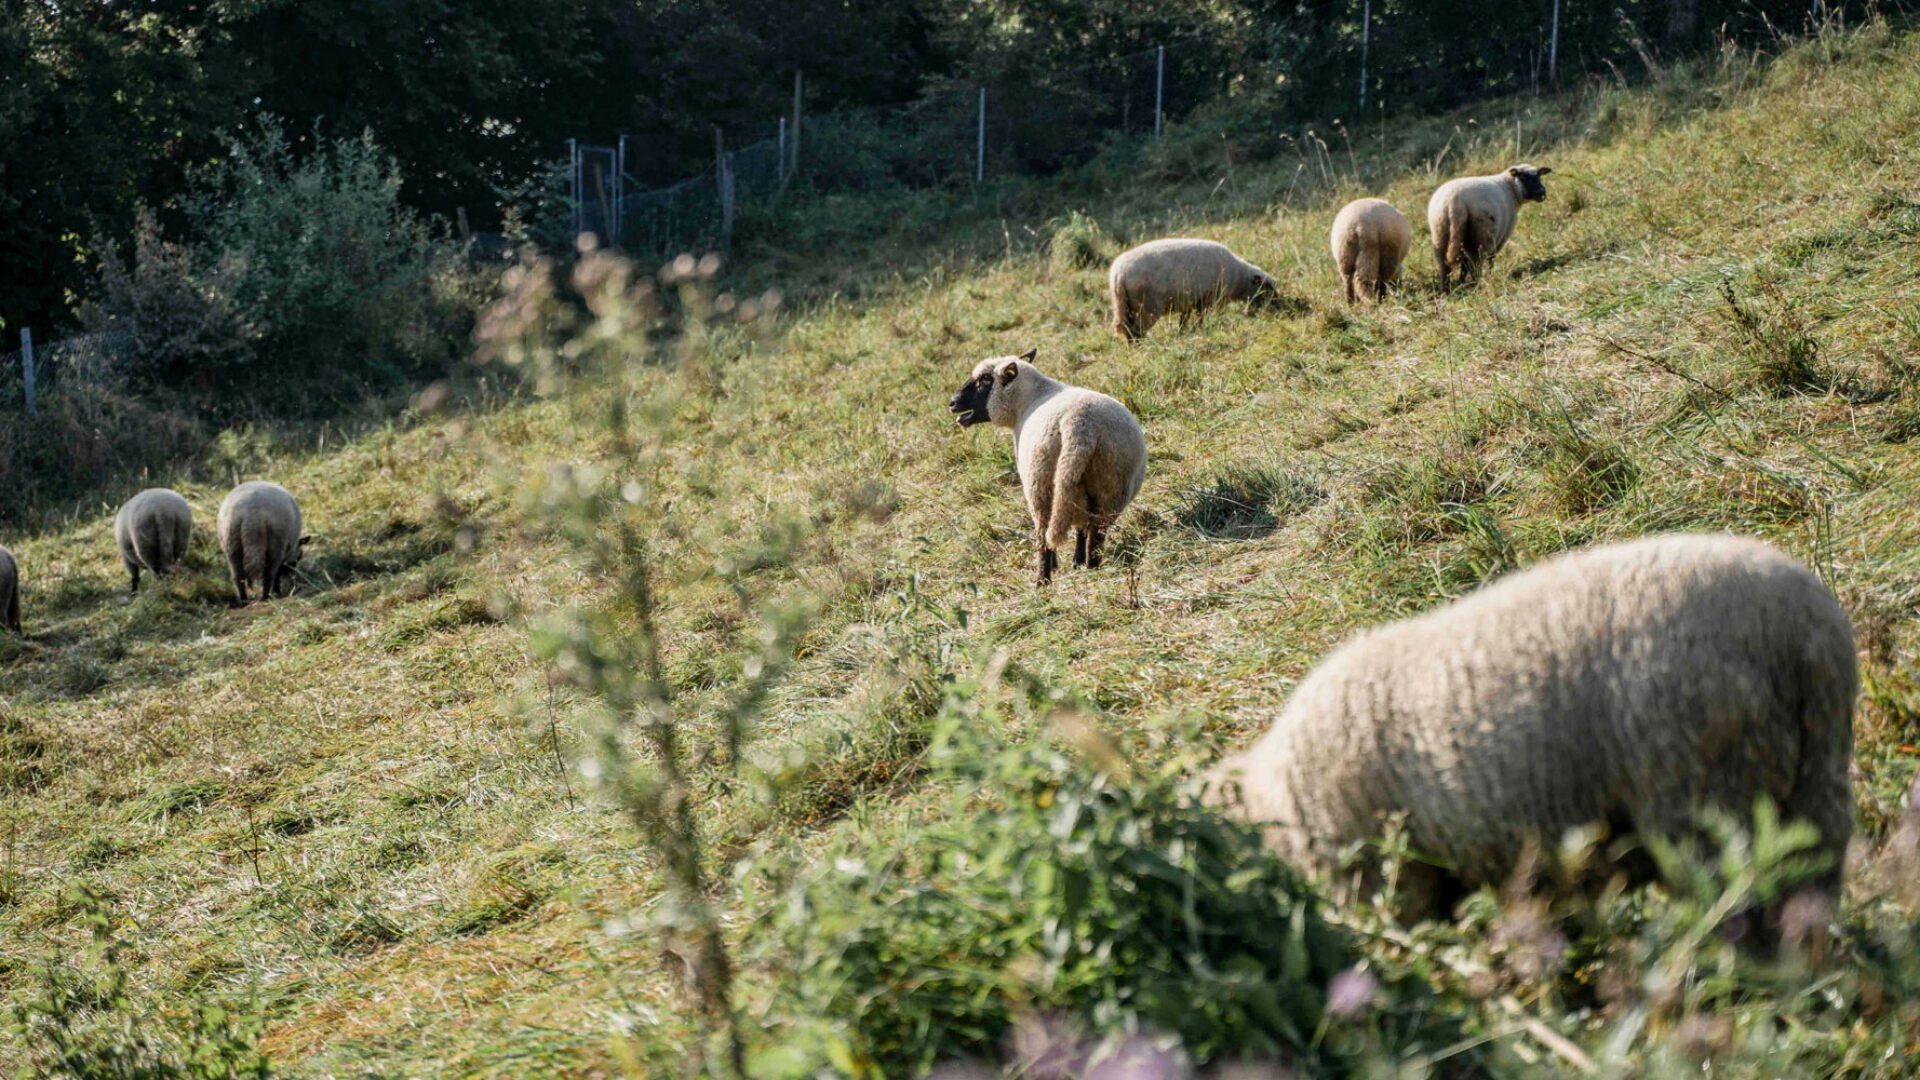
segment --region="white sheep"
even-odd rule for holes
[[[1277,286],[1270,275],[1235,254],[1223,244],[1202,239],[1172,238],[1155,240],[1132,248],[1114,260],[1109,273],[1114,330],[1128,340],[1138,339],[1166,314],[1196,314],[1231,300],[1248,300],[1258,307],[1277,299]]]
[[[1411,246],[1411,228],[1405,217],[1389,203],[1379,198],[1365,198],[1349,202],[1336,216],[1330,234],[1331,251],[1345,284],[1346,301],[1352,305],[1358,294],[1376,302],[1382,299],[1387,286],[1397,281],[1401,266]]]
[[[1477,277],[1511,237],[1522,204],[1547,198],[1541,178],[1554,170],[1548,167],[1520,163],[1498,174],[1453,179],[1438,188],[1428,202],[1428,221],[1443,292],[1450,291],[1452,276],[1457,271],[1464,285],[1469,273]]]
[[[142,491],[125,502],[116,515],[114,526],[116,544],[130,576],[130,592],[137,592],[142,567],[162,576],[169,575],[187,553],[192,533],[192,510],[186,499],[172,489],[153,488]]]
[[[1054,549],[1063,543],[1069,530],[1075,533],[1075,564],[1098,568],[1106,532],[1138,492],[1145,476],[1147,453],[1143,429],[1124,405],[1107,395],[1054,381],[1033,368],[1034,349],[1021,356],[982,360],[948,404],[962,428],[985,422],[1014,431],[1016,465],[1035,526],[1037,585],[1048,585],[1056,565]]]
[[[1848,777],[1857,675],[1852,630],[1844,612],[1814,574],[1771,546],[1726,535],[1672,534],[1557,556],[1429,613],[1364,632],[1321,661],[1295,689],[1275,723],[1249,750],[1215,770],[1215,796],[1269,827],[1269,839],[1285,856],[1310,866],[1332,868],[1344,846],[1378,836],[1388,815],[1404,812],[1408,841],[1430,864],[1409,866],[1426,880],[1411,886],[1413,905],[1438,900],[1452,887],[1503,882],[1532,841],[1556,845],[1568,829],[1600,822],[1615,833],[1694,834],[1703,805],[1749,814],[1761,795],[1773,800],[1785,818],[1811,821],[1833,868],[1822,887],[1832,888],[1853,826]]]
[[[249,481],[234,488],[223,501],[218,511],[217,530],[220,547],[227,557],[238,604],[247,604],[247,581],[258,578],[263,598],[275,597],[282,575],[296,567],[310,538],[302,534],[302,515],[296,499],[284,488],[271,482]]]
[[[19,592],[20,588],[18,564],[10,550],[0,545],[0,623],[17,635],[22,634]]]

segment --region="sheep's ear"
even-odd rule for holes
[[[305,545],[309,543],[312,538],[311,535],[302,535],[297,542],[298,546],[304,548]]]
[[[1507,175],[1518,178],[1521,174],[1521,169],[1517,166],[1507,168]]]
[[[1537,169],[1537,173],[1540,175],[1544,175],[1551,174],[1554,170],[1550,167],[1542,166]]]
[[[1025,360],[1032,363],[1037,354],[1037,347],[1031,348],[1026,352],[1020,355],[1019,359]]]
[[[1009,363],[1001,369],[1000,376],[1000,384],[1005,385],[1010,384],[1018,376],[1018,367],[1017,363]]]

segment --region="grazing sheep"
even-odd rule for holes
[[[1388,202],[1377,198],[1363,198],[1349,203],[1336,216],[1331,231],[1331,250],[1345,284],[1346,301],[1350,304],[1355,302],[1357,293],[1377,303],[1383,297],[1386,287],[1398,279],[1400,268],[1411,246],[1411,228],[1403,215]]]
[[[1457,271],[1464,285],[1469,273],[1477,277],[1510,238],[1522,204],[1547,198],[1540,178],[1553,172],[1549,167],[1519,164],[1495,175],[1457,178],[1442,185],[1428,201],[1428,221],[1443,292],[1450,291],[1452,275]]]
[[[1247,300],[1260,307],[1277,298],[1277,285],[1269,274],[1241,259],[1221,243],[1197,239],[1174,238],[1151,241],[1128,250],[1113,261],[1110,276],[1114,330],[1129,341],[1143,336],[1157,321],[1169,314],[1195,314],[1231,300]]]
[[[115,537],[123,562],[130,574],[130,592],[137,592],[142,567],[162,576],[170,574],[187,552],[192,531],[192,510],[186,499],[171,489],[153,488],[144,490],[126,501],[116,515],[114,527]]]
[[[1846,615],[1813,573],[1765,543],[1723,535],[1674,534],[1554,557],[1427,614],[1364,632],[1327,657],[1297,686],[1272,728],[1246,752],[1216,769],[1214,797],[1269,825],[1269,839],[1287,858],[1331,868],[1344,845],[1378,836],[1385,816],[1404,811],[1409,844],[1444,870],[1408,865],[1428,878],[1411,889],[1414,907],[1437,901],[1453,888],[1501,882],[1514,871],[1529,843],[1557,844],[1568,829],[1598,822],[1620,832],[1693,835],[1702,805],[1746,814],[1761,795],[1773,799],[1784,818],[1811,821],[1834,868],[1821,887],[1832,889],[1853,825],[1848,776],[1857,675],[1852,632]]]
[[[20,612],[18,564],[9,549],[0,546],[0,623],[18,635],[23,633]]]
[[[309,537],[301,534],[302,518],[296,499],[279,485],[263,481],[249,481],[233,489],[221,503],[216,524],[220,547],[227,556],[238,604],[247,604],[247,581],[258,578],[263,598],[274,598],[283,574],[298,565]]]
[[[1019,356],[982,360],[948,404],[962,428],[985,422],[1013,430],[1018,471],[1035,526],[1037,585],[1049,584],[1056,562],[1054,550],[1072,529],[1075,535],[1075,564],[1098,568],[1106,532],[1134,497],[1144,479],[1147,455],[1143,429],[1124,405],[1109,396],[1052,380],[1032,366],[1035,349]]]

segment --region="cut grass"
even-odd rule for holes
[[[1888,192],[1920,192],[1920,39],[1870,27],[1769,68],[1737,60],[1642,91],[1601,91],[1576,108],[1530,98],[1356,132],[1352,171],[1306,181],[1294,161],[1234,169],[1172,187],[1135,177],[1092,198],[1083,189],[981,194],[973,213],[927,243],[922,221],[818,266],[767,261],[743,279],[789,287],[779,334],[712,330],[696,368],[719,391],[669,451],[660,496],[702,509],[686,532],[656,538],[676,583],[661,600],[670,673],[702,768],[697,811],[724,857],[875,835],[946,805],[924,787],[922,753],[944,669],[965,668],[997,647],[1035,679],[1098,711],[1121,741],[1150,756],[1171,711],[1201,716],[1224,745],[1260,731],[1316,657],[1356,628],[1424,609],[1496,573],[1571,546],[1675,528],[1733,528],[1771,539],[1823,571],[1857,614],[1878,620],[1856,762],[1869,840],[1900,814],[1920,711],[1920,462],[1911,381],[1883,402],[1834,391],[1915,354],[1910,206]],[[572,769],[593,713],[530,661],[522,616],[598,597],[610,586],[592,560],[565,557],[519,500],[554,463],[623,466],[578,420],[582,411],[643,403],[662,367],[636,373],[633,399],[567,395],[438,418],[414,416],[321,452],[247,435],[172,484],[192,500],[200,526],[187,573],[130,601],[103,506],[66,527],[6,541],[21,559],[28,639],[0,639],[0,989],[20,987],[21,972],[51,943],[87,940],[63,881],[80,875],[113,896],[149,989],[206,984],[256,990],[272,1004],[266,1047],[295,1073],[494,1077],[612,1073],[620,1067],[608,1024],[635,1032],[636,1054],[670,1070],[685,1036],[675,974],[648,943],[617,931],[658,901],[652,857]],[[942,405],[977,358],[1038,348],[1043,370],[1122,397],[1145,422],[1150,477],[1101,571],[1065,570],[1050,593],[1028,585],[1028,528],[1004,435],[954,428]],[[1404,289],[1379,307],[1347,311],[1324,247],[1325,220],[1345,197],[1378,192],[1415,211],[1438,180],[1527,157],[1556,169],[1480,286],[1441,299],[1417,254]],[[1064,201],[1097,218],[1109,236],[1219,238],[1286,280],[1315,310],[1250,316],[1237,308],[1187,329],[1165,324],[1136,346],[1103,329],[1103,272],[1041,246]],[[810,597],[818,612],[750,750],[784,783],[768,806],[730,780],[716,711],[745,674],[731,659],[755,631],[719,575],[702,573],[722,551],[757,591]],[[271,475],[299,496],[318,537],[293,596],[229,608],[208,533],[224,487],[237,475]],[[726,892],[728,926],[754,933],[751,891]],[[503,877],[498,859],[531,846],[565,853]],[[1834,163],[1871,151],[1880,163],[1865,187]],[[1779,293],[1735,292],[1738,321],[1718,283],[1763,280]],[[777,972],[743,975],[749,1009]],[[786,563],[752,557],[792,543]]]

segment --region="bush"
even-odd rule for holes
[[[790,973],[776,990],[777,1047],[762,1053],[758,1075],[810,1076],[830,1062],[885,1076],[914,1076],[942,1060],[994,1054],[1018,1031],[1029,1036],[1037,1027],[1116,1038],[1143,1031],[1174,1038],[1199,1061],[1246,1054],[1314,1066],[1310,1075],[1342,1074],[1379,1044],[1326,1026],[1330,984],[1358,979],[1349,938],[1322,920],[1320,904],[1301,877],[1262,845],[1260,832],[1199,804],[1184,761],[1139,773],[1091,731],[1077,734],[1084,758],[1041,744],[1009,745],[991,734],[999,720],[962,684],[947,698],[934,754],[938,776],[954,787],[955,811],[882,847],[863,840],[826,853],[774,914],[779,941],[762,960],[770,969]],[[1388,999],[1377,983],[1366,994],[1371,1002]]]
[[[256,135],[230,139],[227,156],[200,174],[185,204],[189,241],[164,240],[151,214],[142,214],[129,259],[106,246],[94,292],[81,311],[90,330],[123,332],[129,341],[116,367],[138,389],[189,392],[192,410],[224,416],[319,414],[395,388],[458,357],[470,332],[471,314],[484,299],[466,282],[451,246],[437,242],[427,224],[401,203],[398,166],[367,136],[335,143],[316,133],[302,154],[270,118]]]

